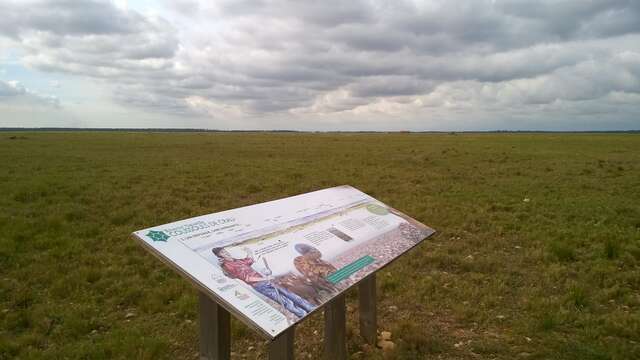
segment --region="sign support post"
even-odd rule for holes
[[[345,360],[347,357],[346,344],[345,340],[346,336],[346,323],[345,300],[344,294],[343,294],[336,297],[325,306],[324,313],[325,322],[324,331],[324,345],[325,359],[330,360]]]
[[[269,345],[269,350],[268,360],[294,360],[294,331],[295,327],[291,327],[283,333],[274,339]]]
[[[223,308],[203,293],[199,291],[199,319],[200,339],[200,360],[230,360],[230,314]]]
[[[359,285],[359,324],[361,336],[363,337],[368,344],[375,345],[377,338],[377,325],[376,302],[376,275],[374,273],[362,280]]]

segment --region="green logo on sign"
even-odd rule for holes
[[[163,232],[161,231],[156,231],[152,230],[148,232],[146,236],[150,238],[155,242],[156,241],[166,242],[169,238],[169,236]]]
[[[368,204],[366,207],[367,210],[372,213],[378,215],[387,215],[389,212],[387,208],[377,204]]]

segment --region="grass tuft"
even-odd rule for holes
[[[557,241],[550,244],[549,250],[554,257],[559,261],[564,262],[570,262],[576,260],[575,250],[571,245],[564,242]]]
[[[612,240],[607,240],[604,244],[604,253],[606,258],[609,259],[614,259],[618,258],[620,251],[620,245]]]
[[[569,303],[577,309],[582,310],[589,305],[589,298],[586,290],[583,287],[575,286],[570,290],[568,297]]]

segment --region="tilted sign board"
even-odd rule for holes
[[[134,236],[156,255],[182,273],[226,309],[269,338],[275,337],[368,275],[378,270],[434,233],[432,229],[350,186],[340,186],[278,200],[197,217],[134,232]]]

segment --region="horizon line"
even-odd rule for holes
[[[463,133],[639,133],[640,129],[630,130],[610,129],[612,130],[537,130],[533,129],[519,130],[496,129],[492,130],[307,130],[277,129],[263,130],[253,129],[249,130],[235,129],[228,130],[218,129],[194,128],[137,128],[77,127],[0,127],[0,132],[18,132],[22,131],[51,132],[61,132],[65,131],[76,132],[174,132],[224,132],[247,133],[267,133],[271,132],[276,133],[436,133],[440,134]]]

